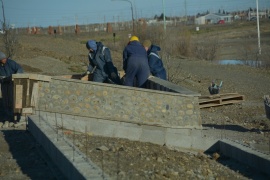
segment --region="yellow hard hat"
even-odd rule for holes
[[[136,36],[132,36],[129,41],[131,42],[132,41],[139,41],[139,38]]]

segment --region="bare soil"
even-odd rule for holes
[[[107,173],[116,179],[234,179],[265,179],[270,178],[249,167],[244,166],[221,155],[211,154],[207,155],[201,152],[191,152],[172,150],[162,146],[154,145],[150,143],[131,142],[126,140],[91,136],[86,142],[85,134],[76,134],[76,143],[84,153],[88,147],[87,155]],[[266,118],[263,100],[264,95],[270,94],[270,71],[266,68],[256,68],[244,65],[221,65],[214,61],[205,61],[193,59],[175,57],[174,62],[180,64],[179,84],[203,95],[209,95],[208,88],[212,80],[223,81],[223,86],[220,93],[238,93],[245,96],[245,100],[241,103],[209,108],[201,109],[201,116],[204,128],[222,129],[231,132],[231,139],[256,149],[269,154],[270,128],[270,120]],[[73,35],[52,36],[46,35],[19,35],[19,49],[13,59],[22,65],[26,73],[34,73],[52,75],[77,74],[85,71],[85,62],[87,62],[87,52],[84,43],[90,38],[88,34],[82,34],[77,36]],[[0,129],[0,179],[39,179],[43,174],[46,180],[56,178],[49,174],[50,167],[35,148],[38,146],[29,133],[25,131],[26,127],[22,125],[18,128],[8,127]],[[257,46],[256,28],[252,25],[233,25],[230,30],[228,26],[223,30],[221,43],[222,49],[219,55],[219,59],[243,59],[243,51],[237,50],[247,42],[249,36],[250,47],[253,51]],[[269,22],[260,27],[263,31],[262,42],[267,46],[270,39]],[[112,56],[117,68],[121,71],[121,50],[116,51],[112,50]],[[40,166],[44,170],[32,171],[33,163]],[[35,158],[24,158],[30,156]]]

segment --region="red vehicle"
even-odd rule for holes
[[[219,24],[225,24],[225,21],[224,20],[220,20],[216,23]]]

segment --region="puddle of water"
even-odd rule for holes
[[[225,65],[246,65],[254,67],[259,67],[263,66],[263,65],[262,61],[248,60],[221,60],[217,61],[218,64]]]

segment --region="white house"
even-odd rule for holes
[[[196,24],[200,25],[205,24],[206,20],[205,22],[205,16],[201,16],[197,18],[195,18],[195,24]]]
[[[208,14],[204,16],[199,17],[195,19],[195,24],[214,24],[218,23],[219,20],[224,20],[226,24],[227,23],[233,22],[232,21],[233,16],[229,14],[223,14],[215,13],[211,13],[209,14]]]

